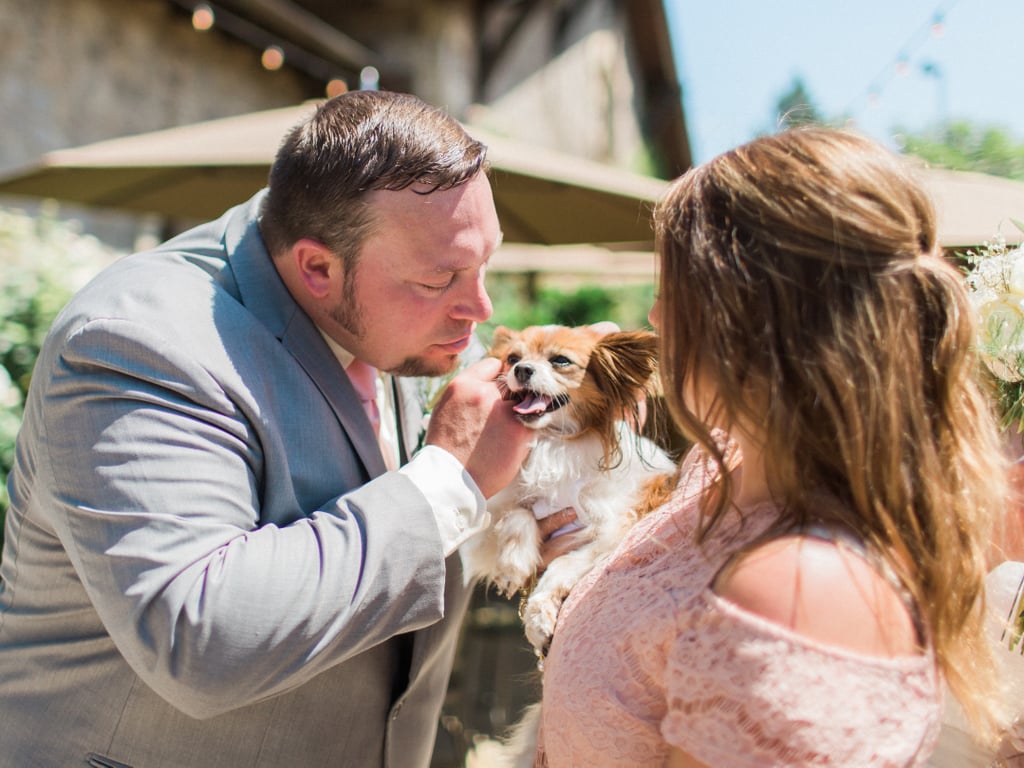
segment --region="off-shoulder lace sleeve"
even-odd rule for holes
[[[922,766],[937,737],[941,695],[931,654],[890,659],[848,653],[838,647],[823,646],[750,613],[706,590],[677,636],[666,665],[667,713],[661,724],[662,738],[710,765],[754,768],[767,765],[806,766]]]
[[[921,766],[934,745],[942,712],[941,689],[933,653],[890,659],[860,655],[814,642],[740,608],[709,591],[715,576],[736,551],[762,534],[777,518],[777,511],[768,507],[751,512],[742,520],[725,519],[718,535],[701,547],[694,546],[701,478],[696,476],[671,501],[636,524],[617,551],[574,588],[561,611],[545,669],[539,765],[560,768],[585,765],[589,768],[661,768],[672,745],[717,768],[837,766],[867,768]]]

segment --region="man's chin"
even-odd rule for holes
[[[441,358],[430,358],[414,357],[408,358],[398,367],[389,371],[394,375],[404,377],[440,377],[453,373],[459,366],[459,355],[448,355]]]

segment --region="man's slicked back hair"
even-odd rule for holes
[[[425,193],[460,186],[485,168],[486,146],[469,136],[460,123],[444,111],[410,95],[384,91],[356,91],[326,101],[284,137],[269,174],[268,191],[261,210],[260,230],[272,256],[283,252],[300,239],[312,238],[346,260],[353,259],[373,222],[366,196],[374,190],[396,191],[426,184]]]

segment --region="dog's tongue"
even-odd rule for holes
[[[515,405],[513,409],[517,413],[524,415],[531,415],[545,412],[549,407],[551,403],[551,398],[545,395],[531,394]]]

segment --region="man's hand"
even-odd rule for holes
[[[543,572],[553,560],[560,556],[576,549],[591,540],[592,534],[585,528],[576,528],[572,525],[577,522],[577,513],[571,506],[548,515],[537,522],[541,540],[541,565],[538,572]],[[567,530],[555,536],[553,534],[567,528]]]
[[[425,443],[445,449],[461,462],[486,499],[498,492],[513,480],[526,457],[535,434],[515,417],[511,402],[503,400],[495,381],[500,369],[500,361],[487,357],[469,367],[453,379],[442,394],[430,417]]]

